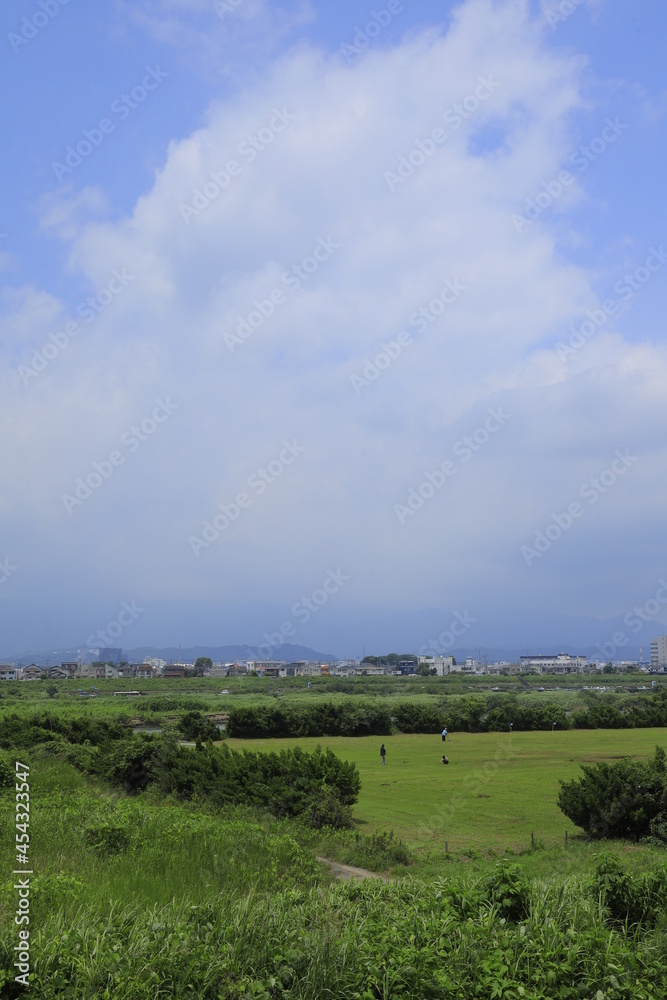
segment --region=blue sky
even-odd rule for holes
[[[471,619],[459,644],[532,647],[607,640],[612,626],[655,597],[667,572],[664,523],[667,356],[663,306],[667,284],[667,205],[663,196],[667,99],[663,51],[667,14],[660,2],[486,0],[267,4],[262,0],[140,0],[134,3],[27,0],[1,8],[4,180],[0,212],[0,405],[3,421],[0,556],[0,655],[49,646],[87,647],[111,622],[118,646],[266,642],[277,635],[340,654],[427,644],[459,615]],[[660,601],[631,641],[667,630],[667,612]]]

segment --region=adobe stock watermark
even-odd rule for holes
[[[562,169],[556,178],[543,182],[541,190],[531,199],[526,199],[523,214],[512,213],[511,220],[517,233],[522,233],[525,228],[532,226],[535,221],[562,196],[575,180],[575,175],[568,170]],[[586,145],[582,145],[570,155],[569,162],[581,173],[585,172],[591,164],[598,160],[629,126],[616,119],[607,118],[603,131]]]
[[[473,624],[477,623],[478,619],[470,616],[466,609],[463,614],[455,612],[453,618],[448,627],[441,632],[436,639],[431,639],[419,649],[419,655],[423,656],[432,654],[443,655],[451,650],[459,639],[463,637]]]
[[[569,328],[570,336],[566,344],[558,342],[555,347],[560,361],[568,361],[607,323],[608,319],[617,314],[621,303],[627,303],[650,281],[652,276],[663,267],[667,260],[667,253],[662,244],[659,249],[651,248],[644,264],[638,267],[630,274],[626,274],[614,284],[614,289],[619,299],[606,299],[600,307],[586,312],[586,318],[578,328],[572,324]]]
[[[371,358],[365,358],[361,374],[351,374],[349,378],[356,395],[360,395],[364,388],[369,386],[400,357],[404,350],[413,343],[412,334],[405,329],[399,333],[395,340],[380,344],[380,351]],[[446,307],[453,305],[468,286],[461,283],[459,278],[446,280],[439,294],[410,314],[407,324],[421,334],[445,312]]]
[[[75,146],[67,145],[63,162],[52,160],[51,167],[60,183],[87,159],[91,156],[95,149],[102,145],[107,136],[115,132],[118,123],[127,119],[133,111],[143,103],[151,92],[155,91],[169,75],[158,67],[154,69],[147,65],[145,74],[140,83],[133,87],[129,93],[123,93],[110,104],[110,112],[117,118],[103,117],[93,129],[82,129],[82,138],[77,141]]]
[[[326,239],[319,237],[311,254],[298,263],[293,265],[281,275],[282,286],[276,286],[268,293],[266,298],[253,300],[253,308],[246,317],[238,316],[234,333],[224,332],[223,338],[230,353],[245,342],[274,314],[275,310],[288,302],[291,293],[298,291],[312,276],[323,263],[327,261],[340,246],[329,235]],[[283,287],[288,290],[283,292]]]
[[[129,602],[122,602],[120,612],[117,618],[107,624],[103,629],[99,629],[87,637],[86,644],[90,649],[98,646],[102,648],[112,648],[113,644],[128,627],[135,623],[140,614],[145,612],[144,608],[137,607],[136,599]]]
[[[189,224],[193,218],[198,217],[221,193],[229,188],[234,178],[239,176],[246,166],[254,162],[258,155],[270,146],[278,135],[284,132],[289,125],[295,120],[296,116],[285,109],[274,108],[271,117],[266,124],[255,133],[242,140],[237,147],[236,152],[243,162],[236,159],[230,159],[221,170],[210,172],[208,181],[203,184],[202,188],[193,188],[191,204],[180,203],[179,208],[182,220]]]
[[[224,21],[229,14],[233,14],[244,2],[244,0],[214,0],[213,7],[219,18]]]
[[[400,524],[404,525],[408,517],[414,516],[418,511],[444,487],[448,480],[457,475],[459,468],[451,459],[446,459],[433,471],[425,474],[425,478],[418,486],[409,489],[405,504],[394,503],[394,511]],[[455,443],[452,450],[454,455],[461,458],[461,464],[467,464],[510,419],[511,415],[504,413],[501,407],[487,410],[488,415],[481,425]]]
[[[654,596],[645,601],[643,605],[635,607],[625,615],[623,622],[630,629],[632,634],[636,635],[643,630],[644,626],[656,618],[667,605],[667,583],[663,577],[658,582],[659,586]],[[628,635],[622,630],[618,630],[610,637],[610,641],[602,643],[596,643],[597,648],[605,659],[611,660],[618,649],[627,646],[629,639]]]
[[[255,650],[251,650],[255,659],[269,659],[275,650],[281,647],[285,643],[296,636],[298,630],[292,619],[297,620],[299,624],[304,625],[325,606],[333,595],[337,593],[351,578],[347,576],[338,568],[335,572],[330,569],[320,587],[314,590],[309,597],[303,597],[292,606],[291,611],[292,618],[285,620],[273,634],[265,632],[263,636],[267,641]]]
[[[395,172],[387,170],[383,175],[389,189],[392,193],[414,175],[415,171],[425,164],[448,139],[448,134],[442,127],[435,128],[425,139],[416,139],[412,149],[398,158]],[[474,92],[446,110],[442,117],[452,132],[457,131],[496,91],[502,84],[494,80],[491,73],[486,77],[480,76]]]
[[[31,16],[23,16],[19,33],[15,32],[8,33],[7,38],[15,54],[19,51],[33,39],[57,16],[63,6],[67,5],[71,0],[39,0],[38,9]]]
[[[586,4],[587,0],[560,0],[554,5],[550,6],[545,10],[543,6],[543,13],[548,24],[553,27],[568,20],[577,10]]]
[[[529,568],[535,560],[540,558],[584,515],[586,508],[576,500],[568,505],[567,510],[559,514],[552,514],[549,524],[542,530],[536,531],[532,545],[522,545],[519,550]],[[608,468],[582,485],[578,494],[586,500],[589,506],[593,506],[640,460],[626,449],[626,452],[616,451],[616,456]]]
[[[75,508],[79,507],[99,489],[103,482],[111,478],[116,470],[125,463],[126,456],[121,449],[113,449],[106,459],[92,462],[92,471],[86,475],[85,480],[81,477],[76,479],[74,494],[64,493],[60,496],[67,512],[70,516]],[[139,424],[133,425],[120,436],[120,446],[130,454],[137,452],[142,444],[155,434],[159,426],[167,421],[174,412],[179,409],[180,404],[173,403],[168,396],[165,401],[159,398],[155,400],[156,405],[149,416],[145,417]]]
[[[212,519],[203,521],[201,536],[189,535],[188,542],[195,556],[199,556],[202,549],[208,549],[214,542],[219,541],[232,523],[237,521],[242,511],[246,510],[252,505],[254,497],[260,497],[278,479],[282,477],[286,469],[293,464],[307,449],[294,439],[290,442],[285,440],[278,457],[269,462],[266,467],[258,468],[247,480],[247,488],[253,493],[242,491],[231,502],[218,504],[219,512]]]
[[[363,26],[355,25],[355,34],[351,44],[342,43],[340,47],[340,52],[348,66],[353,65],[356,58],[362,54],[369,46],[373,40],[377,38],[396,16],[402,14],[405,9],[401,0],[389,0],[384,8],[369,11],[369,20]]]
[[[4,560],[0,561],[0,585],[3,585],[14,573],[18,571],[18,567],[14,565],[10,562],[10,557],[5,557]]]
[[[39,349],[33,348],[30,364],[18,366],[18,373],[25,385],[29,385],[31,379],[36,377],[47,368],[50,362],[69,346],[70,342],[80,334],[82,329],[81,324],[70,320],[62,329],[48,335],[47,342]],[[87,326],[94,321],[135,278],[123,268],[120,270],[114,269],[106,286],[79,303],[75,308],[75,312]]]

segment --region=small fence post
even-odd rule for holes
[[[567,847],[568,839],[568,833],[566,829],[565,834],[565,844]]]
[[[448,853],[448,843],[446,840],[445,845],[445,851],[447,855]]]
[[[531,832],[531,848],[534,847],[534,834],[535,833]]]

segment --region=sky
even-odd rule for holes
[[[283,2],[210,0],[15,0],[0,7],[3,179],[0,195],[0,656],[42,648],[249,643],[279,651],[287,641],[343,656],[421,648],[437,652],[495,644],[547,653],[581,642],[611,643],[617,656],[667,629],[666,485],[667,359],[664,306],[667,277],[665,6],[662,0],[523,0]]]

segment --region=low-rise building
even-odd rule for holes
[[[454,662],[451,666],[449,670],[450,673],[459,673],[471,675],[481,674],[485,672],[485,664],[480,661],[476,660],[472,657],[468,657],[465,661]]]
[[[17,680],[19,673],[18,669],[8,664],[0,664],[0,681],[4,680],[6,681]]]
[[[545,674],[567,674],[579,672],[583,672],[587,665],[587,657],[579,655],[574,656],[562,653],[554,655],[529,655],[520,657],[520,666],[525,672],[534,671]]]
[[[342,661],[330,665],[329,675],[333,677],[349,677],[354,676],[356,666],[359,665],[354,661]]]
[[[418,660],[419,666],[426,666],[431,670],[435,669],[436,676],[444,676],[450,672],[455,666],[453,656],[419,655]]]
[[[263,662],[256,662],[255,669],[258,675],[268,677],[286,677],[286,664],[282,661],[261,661]]]
[[[148,656],[145,659],[144,663],[151,666],[155,671],[160,671],[166,665],[166,661],[162,659],[158,658],[152,658]]]
[[[179,664],[168,664],[163,667],[162,674],[163,678],[169,678],[184,679],[186,675],[186,670],[185,665]]]
[[[86,679],[99,678],[103,676],[103,668],[96,664],[87,663],[79,666],[76,673],[77,677]]]
[[[209,673],[209,677],[216,678],[223,678],[228,675],[231,664],[216,664],[210,668]]]
[[[43,677],[43,672],[42,668],[35,664],[32,664],[22,670],[21,679],[26,681],[39,680]]]
[[[370,663],[362,663],[353,669],[356,676],[382,676],[386,674],[387,670],[386,666]]]

